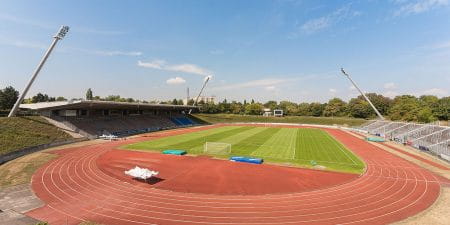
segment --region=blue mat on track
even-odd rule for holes
[[[186,151],[182,150],[179,150],[170,149],[162,151],[163,154],[167,154],[178,155],[182,155],[186,154]]]
[[[232,156],[234,157],[230,157],[230,161],[242,162],[249,163],[257,164],[261,164],[263,163],[263,159],[259,158],[254,158],[239,156]]]
[[[380,137],[367,137],[366,139],[367,141],[376,142],[385,142],[385,139]]]

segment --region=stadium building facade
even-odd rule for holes
[[[198,107],[182,105],[156,104],[103,101],[83,100],[71,101],[49,102],[27,104],[20,104],[21,110],[31,110],[42,116],[55,125],[89,138],[95,138],[104,134],[122,136],[186,126],[191,126],[197,124],[186,114],[190,110],[197,110]]]

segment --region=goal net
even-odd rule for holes
[[[227,143],[217,142],[206,142],[204,145],[204,153],[208,154],[219,155],[226,155],[231,153],[231,144]]]

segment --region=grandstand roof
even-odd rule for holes
[[[102,101],[88,100],[76,100],[74,101],[66,101],[46,102],[27,104],[21,104],[20,107],[22,109],[28,109],[40,111],[47,110],[70,109],[167,109],[172,110],[176,109],[180,110],[187,109],[194,109],[198,107],[193,106],[181,105],[159,104],[140,103],[138,102],[133,103],[125,102]]]

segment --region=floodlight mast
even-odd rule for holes
[[[376,113],[381,120],[384,120],[384,118],[381,114],[376,108],[370,100],[364,93],[356,84],[351,78],[350,75],[345,72],[343,68],[341,68],[341,72],[348,78],[353,85],[360,93],[370,105]]]
[[[11,110],[8,116],[8,117],[12,117],[16,115],[17,110],[18,110],[20,105],[30,88],[39,73],[49,56],[59,40],[63,39],[69,30],[69,26],[61,26],[57,34],[53,37],[54,39],[50,46],[44,55],[34,72],[31,78],[22,92]]]
[[[194,102],[192,106],[195,106],[197,104],[198,100],[207,84],[211,77],[212,76],[207,76],[204,81],[203,85],[199,93]],[[190,109],[188,114],[191,114],[192,110],[193,109]]]

